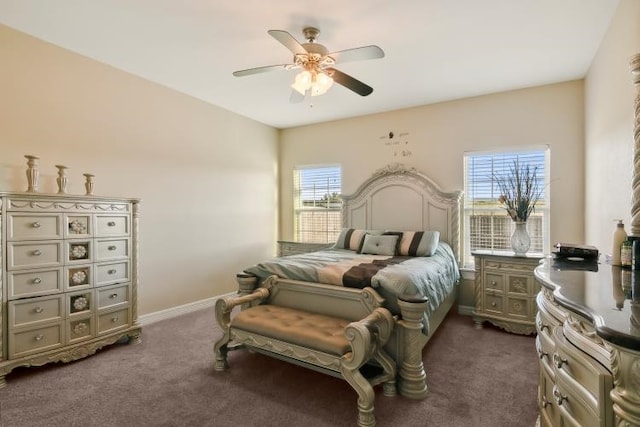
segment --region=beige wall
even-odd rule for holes
[[[551,147],[551,241],[582,241],[584,225],[582,211],[584,205],[583,164],[584,125],[583,114],[583,80],[507,92],[338,121],[283,130],[280,143],[281,238],[289,239],[293,238],[292,219],[292,170],[295,165],[333,163],[341,163],[343,170],[343,193],[350,194],[376,170],[390,163],[399,162],[415,167],[430,176],[445,190],[463,189],[463,154],[467,151],[546,144]],[[409,133],[397,156],[388,144],[389,139],[383,137],[391,131],[395,134]],[[411,156],[402,156],[401,150],[411,151]],[[578,212],[570,216],[566,212]]]
[[[640,0],[622,0],[586,77],[585,92],[586,142],[585,146],[586,206],[585,212],[586,226],[585,234],[587,243],[597,246],[603,254],[611,254],[614,227],[614,219],[624,219],[627,232],[630,233],[631,188],[633,145],[633,104],[636,91],[632,83],[632,76],[629,70],[629,61],[632,56],[640,53]]]
[[[69,193],[84,194],[82,173],[89,172],[96,174],[96,195],[141,197],[141,223],[139,314],[145,314],[226,293],[235,289],[235,273],[245,266],[273,254],[277,216],[277,149],[278,132],[274,129],[4,27],[0,26],[0,177],[0,190],[25,191],[26,185],[24,153],[41,156],[41,192],[56,192],[55,163],[69,166]]]

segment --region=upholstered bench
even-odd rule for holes
[[[357,321],[282,305],[269,304],[277,290],[277,277],[269,279],[250,295],[222,298],[216,302],[216,316],[224,334],[214,347],[216,360],[214,369],[223,370],[228,367],[227,354],[229,350],[245,347],[325,373],[345,379],[358,394],[358,426],[375,426],[373,386],[382,383],[384,395],[395,395],[396,365],[383,348],[392,332],[394,320],[390,312],[385,308],[372,306],[369,314]],[[360,290],[364,302],[381,301],[370,294],[373,289]],[[360,370],[366,364],[370,364],[375,374],[367,379]],[[238,304],[245,307],[231,319],[231,312]]]

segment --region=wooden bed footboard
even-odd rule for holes
[[[395,326],[385,349],[395,362],[398,369],[396,380],[399,393],[407,398],[420,399],[427,397],[428,390],[422,356],[422,350],[455,301],[455,291],[429,318],[429,337],[422,332],[425,328],[423,317],[429,303],[425,297],[404,296],[397,299],[401,311],[399,316],[394,316]],[[383,299],[375,292],[365,292],[366,298],[362,299],[362,290],[329,285],[278,278],[278,285],[275,292],[271,295],[271,302],[280,306],[296,308],[330,316],[340,317],[352,320],[362,319],[371,311],[371,307],[383,305]],[[238,296],[250,295],[259,286],[259,279],[249,274],[239,272],[237,279],[239,285]],[[251,302],[244,302],[243,308],[250,306]]]

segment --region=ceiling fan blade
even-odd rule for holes
[[[268,30],[268,33],[283,45],[289,49],[292,53],[297,54],[308,54],[307,50],[289,33],[283,30]]]
[[[337,83],[353,91],[362,96],[367,96],[373,92],[373,88],[358,80],[340,71],[333,68],[326,68],[325,70],[333,79]]]
[[[234,76],[238,77],[256,74],[270,71],[283,70],[287,70],[290,64],[283,64],[279,65],[275,65],[265,66],[236,71],[232,73]]]
[[[373,45],[343,50],[330,53],[327,55],[333,58],[336,63],[342,63],[352,61],[375,59],[384,57],[384,51],[380,47]]]

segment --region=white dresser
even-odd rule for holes
[[[137,304],[138,200],[89,196],[53,195],[30,193],[0,193],[2,228],[2,274],[0,282],[2,293],[2,316],[0,364],[0,387],[6,386],[5,376],[18,366],[37,366],[52,362],[67,362],[94,354],[99,349],[122,339],[140,343],[141,329],[137,323]]]
[[[583,427],[640,426],[640,273],[597,263],[588,264],[548,259],[534,271],[542,290],[537,298],[538,305],[536,346],[540,361],[538,399],[541,426],[579,426]]]

